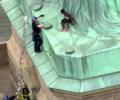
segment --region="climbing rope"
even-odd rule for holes
[[[27,23],[24,23],[23,33],[22,40],[22,49],[20,55],[19,63],[18,72],[18,82],[17,86],[18,84],[17,91],[17,100],[24,100],[23,96],[20,95],[23,95],[22,92],[23,81],[24,83],[23,79],[22,74],[22,68],[23,64],[22,59],[23,61],[23,56],[25,49],[25,45],[26,31],[26,27]]]

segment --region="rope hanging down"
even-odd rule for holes
[[[24,22],[23,34],[22,39],[22,48],[20,56],[19,64],[18,71],[19,71],[18,74],[18,85],[17,90],[18,94],[21,93],[22,93],[22,86],[24,82],[23,83],[22,70],[23,61],[22,63],[23,56],[25,49],[25,44],[26,32],[27,24],[28,23]]]

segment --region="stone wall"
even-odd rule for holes
[[[114,86],[116,87],[107,88],[103,89],[90,92],[83,93],[79,94],[75,93],[71,93],[63,91],[62,92],[60,91],[53,91],[53,93],[57,98],[57,100],[120,100],[120,86]]]
[[[19,70],[17,69],[22,68],[22,71],[23,79],[25,79],[25,82],[31,87],[35,86],[38,87],[39,87],[39,83],[37,77],[36,78],[36,73],[34,73],[34,68],[32,63],[27,55],[26,50],[22,56],[22,65],[20,65],[20,60],[22,48],[21,47],[21,42],[16,36],[15,32],[14,30],[10,40],[7,42],[8,53],[8,57],[11,70],[13,76],[16,81],[17,79],[17,75],[19,72]],[[30,71],[31,75],[29,74]],[[30,75],[30,77],[28,76]]]

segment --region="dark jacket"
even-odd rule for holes
[[[40,25],[38,23],[33,21],[32,23],[32,27],[33,33],[38,35],[41,31],[41,28],[38,28],[37,25]]]

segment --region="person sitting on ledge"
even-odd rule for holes
[[[40,24],[39,23],[38,18],[37,17],[33,17],[32,20],[32,24],[33,36],[34,46],[34,50],[37,54],[37,52],[41,52],[41,49],[40,48],[42,44],[42,39],[40,35],[42,27],[44,26]]]
[[[61,14],[65,15],[64,16],[64,17],[61,21],[62,28],[61,31],[65,31],[63,30],[68,31],[69,31],[69,24],[73,24],[72,23],[74,20],[73,16],[69,13],[67,12],[63,9],[61,9]]]

